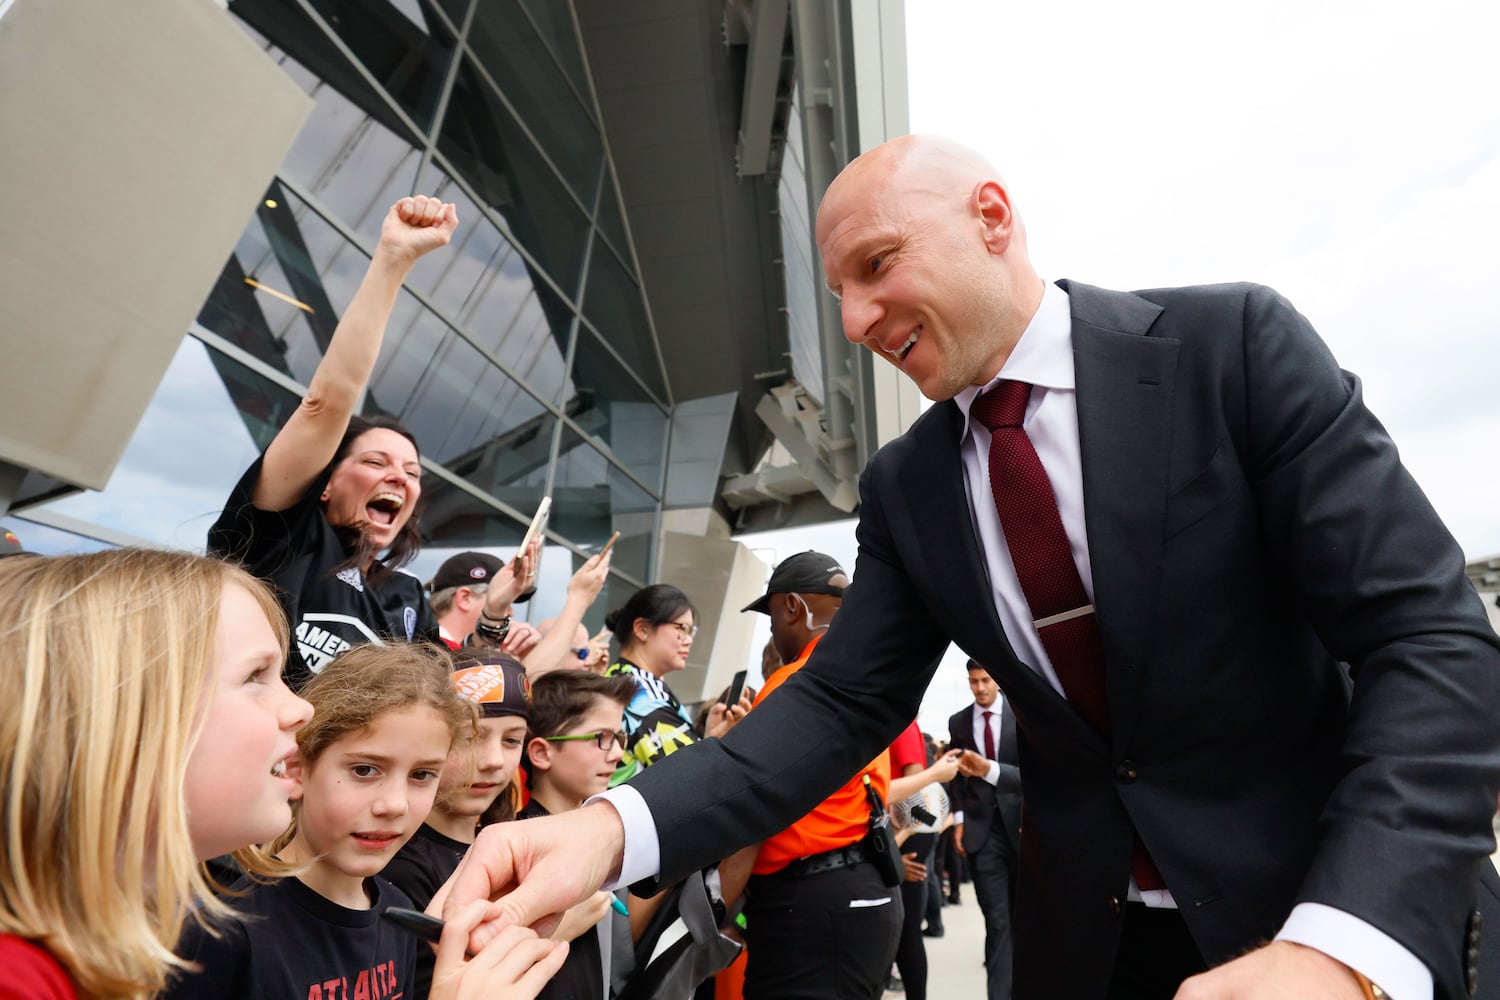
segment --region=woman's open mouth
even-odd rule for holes
[[[379,493],[366,504],[366,515],[371,523],[379,525],[391,525],[405,505],[405,497],[392,492]]]

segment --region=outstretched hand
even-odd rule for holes
[[[963,750],[959,758],[958,769],[962,774],[971,777],[984,777],[989,771],[989,760],[976,752],[971,750]]]
[[[394,255],[397,259],[409,264],[430,251],[448,243],[457,227],[456,206],[452,203],[443,203],[438,199],[420,195],[397,200],[383,220],[378,251]]]
[[[608,803],[596,803],[567,813],[487,826],[480,833],[447,887],[443,911],[445,921],[476,900],[494,900],[470,936],[470,951],[476,953],[510,926],[530,927],[543,936],[553,933],[564,911],[592,895],[617,871],[623,861],[624,829],[618,814]]]
[[[955,750],[947,753],[937,758],[928,770],[931,780],[944,784],[951,782],[959,772],[961,752]]]

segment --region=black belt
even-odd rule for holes
[[[792,878],[808,876],[839,869],[867,862],[869,859],[863,846],[858,843],[796,860],[779,870],[763,877],[770,878]]]

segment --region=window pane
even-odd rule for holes
[[[647,320],[640,288],[611,250],[601,242],[596,241],[590,260],[588,283],[582,304],[583,312],[601,335],[660,400],[667,396],[653,337]]]
[[[411,193],[420,156],[413,137],[388,114],[375,116],[285,53],[273,48],[271,52],[286,73],[314,98],[314,108],[278,172],[308,190],[337,217],[372,243],[379,237],[380,224],[392,202]]]
[[[422,27],[385,0],[312,0],[312,6],[385,92],[411,117],[420,130],[429,130],[448,66],[453,58],[454,41],[441,18],[432,18]],[[231,0],[230,10],[317,75],[348,96],[367,113],[388,119],[387,125],[404,134],[406,130],[364,78],[295,0]]]
[[[578,39],[570,13],[570,5],[549,0],[523,0],[522,5],[531,16],[541,34],[544,44],[570,79],[577,92],[582,95],[588,95],[589,91]]]
[[[573,313],[535,273],[515,245],[482,214],[463,188],[434,164],[424,177],[424,190],[455,205],[461,223],[453,245],[420,259],[407,284],[424,292],[475,339],[548,400],[556,400],[565,380],[564,359]]]
[[[592,206],[603,155],[599,130],[586,111],[575,88],[559,68],[547,46],[530,19],[515,0],[488,0],[477,7],[467,40],[472,53],[508,99],[584,206]],[[569,36],[566,46],[576,50],[576,42]],[[567,18],[565,6],[559,4],[561,17]]]
[[[544,435],[551,418],[540,403],[405,291],[400,294],[365,405],[368,412],[393,414],[416,435],[426,457],[444,464],[488,491],[493,481],[484,470],[492,469],[499,454],[512,450],[535,433]],[[537,459],[545,465],[547,448],[544,443]]]
[[[614,530],[621,531],[621,537],[614,548],[613,567],[645,580],[650,535],[655,526],[656,500],[636,485],[582,438],[565,425],[553,493],[552,527],[559,533],[581,544],[607,539]]]
[[[566,295],[576,295],[589,227],[582,210],[469,59],[465,58],[455,85],[439,139],[439,150],[446,161],[443,168],[457,171],[489,206],[505,219],[510,234],[536,258]]]
[[[202,325],[305,384],[311,378],[323,351],[369,264],[364,253],[278,184],[273,184],[253,221],[242,234],[233,258],[228,262],[198,318]]]
[[[619,201],[612,178],[606,176],[601,194],[597,222],[606,242],[621,260],[622,264],[630,274],[635,274],[635,268],[629,256],[629,245]]]
[[[580,332],[573,382],[569,386],[571,394],[562,405],[563,410],[584,433],[590,436],[645,483],[659,489],[664,443],[665,413],[586,328]]]

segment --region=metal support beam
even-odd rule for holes
[[[824,429],[822,412],[797,382],[790,382],[773,389],[757,403],[756,413],[794,460],[796,475],[789,475],[775,467],[759,470],[748,477],[737,477],[725,486],[723,494],[736,493],[747,500],[759,487],[762,491],[761,501],[783,502],[797,488],[797,483],[805,479],[837,510],[850,512],[858,505],[857,479],[853,476],[843,475],[836,470],[852,464],[853,441],[847,438],[833,439]]]
[[[744,91],[741,106],[741,116],[736,154],[738,177],[759,176],[766,173],[769,165],[773,130],[787,38],[788,0],[756,0],[750,17]],[[730,13],[726,10],[726,24]]]

